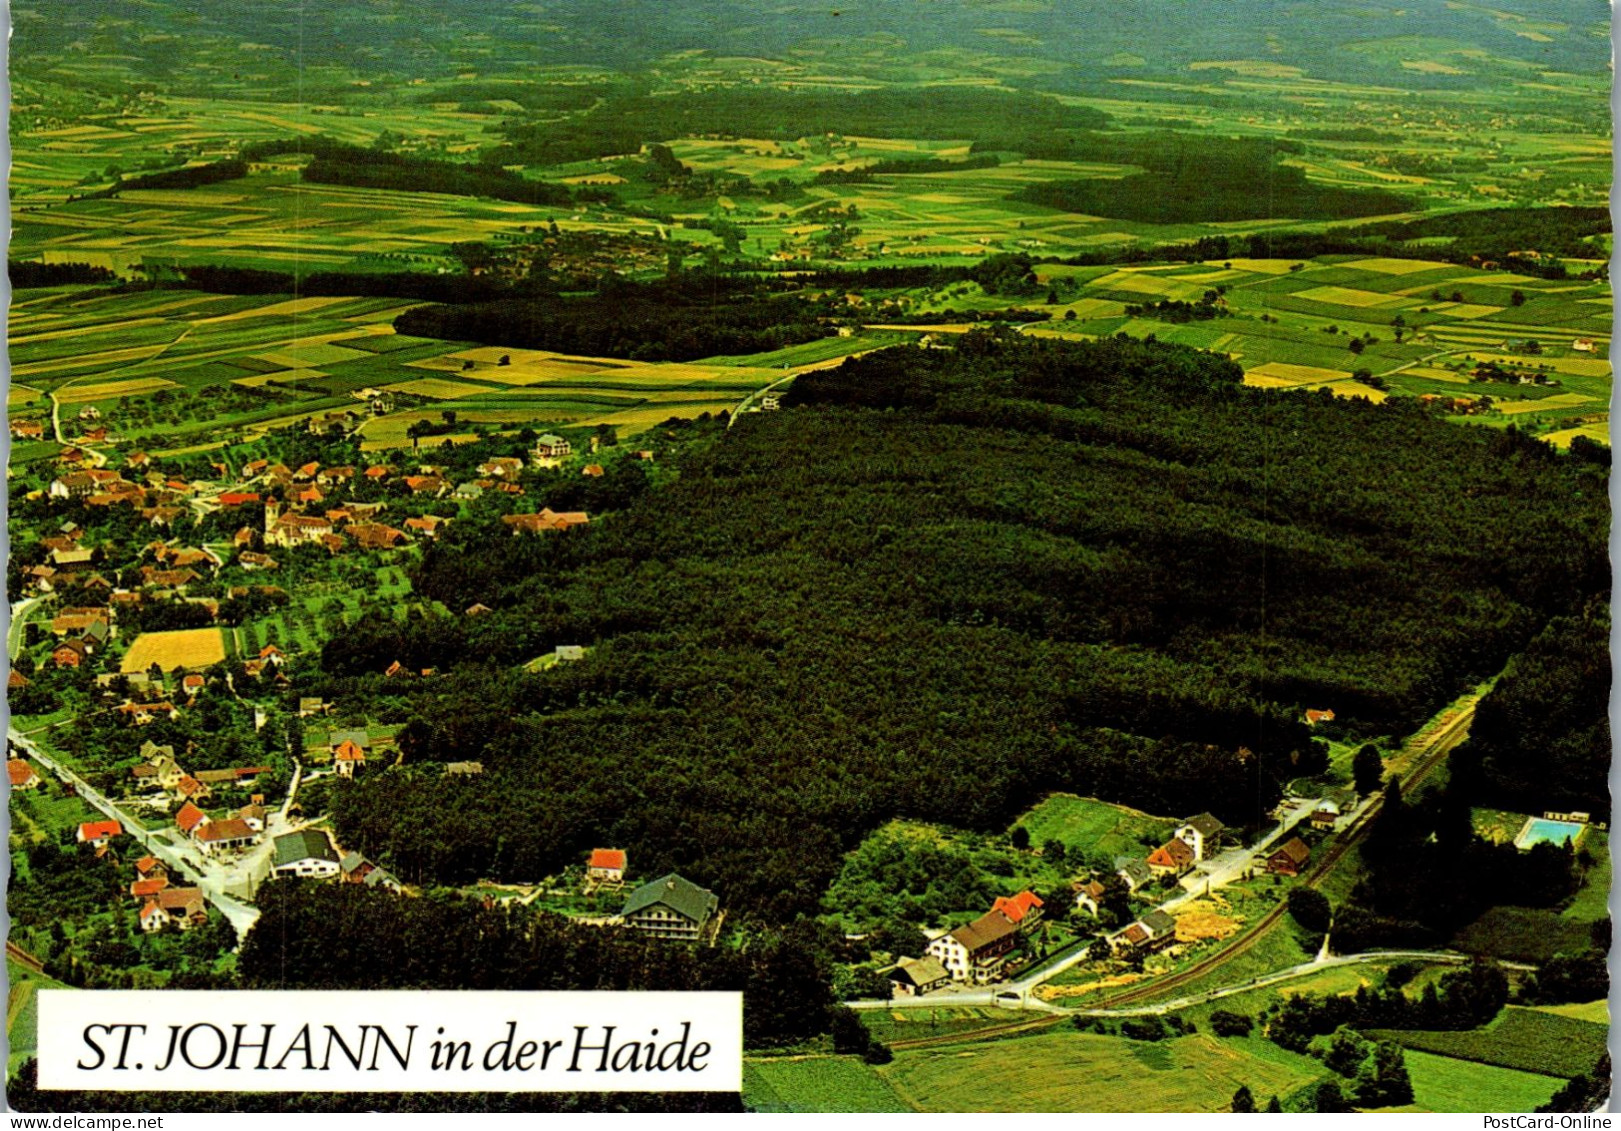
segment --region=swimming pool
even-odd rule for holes
[[[1539,843],[1573,844],[1580,838],[1586,826],[1578,823],[1549,820],[1545,818],[1529,818],[1515,839],[1514,844],[1521,849],[1527,849]]]

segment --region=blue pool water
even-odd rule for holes
[[[1516,846],[1525,849],[1539,843],[1549,842],[1557,844],[1574,843],[1586,826],[1577,823],[1547,820],[1543,818],[1532,818],[1515,841]]]

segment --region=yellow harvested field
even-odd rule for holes
[[[1573,440],[1579,435],[1607,446],[1611,443],[1607,422],[1589,424],[1574,428],[1548,433],[1541,438],[1561,449],[1568,448]]]
[[[1288,275],[1294,267],[1304,262],[1299,260],[1235,258],[1230,260],[1216,261],[1205,261],[1207,266],[1224,267],[1229,263],[1233,269],[1253,273],[1269,275]]]
[[[705,412],[715,414],[735,408],[740,397],[701,402],[652,404],[599,416],[585,417],[577,422],[589,427],[605,423],[616,428],[621,436],[633,434],[656,426],[673,417],[693,418]]]
[[[1448,268],[1454,265],[1436,261],[1413,260],[1378,257],[1344,263],[1343,267],[1392,275],[1403,275]]]
[[[412,381],[386,386],[387,391],[427,397],[444,400],[463,398],[493,391],[485,386],[452,381],[439,378],[422,378]]]
[[[155,662],[166,673],[182,667],[195,671],[223,661],[227,657],[222,630],[215,628],[143,633],[137,638],[122,661],[120,670],[124,673],[146,672]]]
[[[1181,942],[1193,942],[1211,939],[1225,939],[1238,932],[1242,925],[1241,921],[1221,912],[1221,907],[1214,901],[1200,900],[1186,905],[1176,917],[1176,939]]]
[[[43,394],[38,390],[26,386],[12,385],[7,391],[7,408],[14,408],[26,405],[42,398]]]
[[[889,330],[931,333],[940,333],[957,334],[966,333],[976,327],[974,323],[943,323],[941,324],[879,324],[863,326],[864,329],[880,331]]]
[[[1494,406],[1497,411],[1506,415],[1517,415],[1554,409],[1567,408],[1592,402],[1597,398],[1583,394],[1567,393],[1539,399],[1512,401],[1497,401]]]
[[[1315,384],[1351,378],[1351,373],[1347,371],[1279,362],[1268,362],[1246,371],[1245,383],[1265,387],[1283,387],[1291,385]],[[1259,381],[1251,379],[1257,377],[1265,379]]]
[[[65,405],[120,398],[154,392],[158,390],[179,387],[173,382],[154,376],[88,385],[73,385],[65,387],[56,393],[57,400]]]
[[[1344,380],[1311,387],[1329,389],[1335,396],[1368,400],[1376,404],[1383,403],[1389,396],[1383,391],[1353,380]]]
[[[1035,991],[1035,996],[1044,1001],[1051,1001],[1061,998],[1084,996],[1105,989],[1112,989],[1127,986],[1142,980],[1146,975],[1142,973],[1125,973],[1100,979],[1093,982],[1077,985],[1063,985],[1041,984]]]
[[[323,297],[301,298],[199,320],[199,325],[220,323],[264,317],[284,316],[289,317],[311,312],[328,306],[354,301],[347,297]]]
[[[1399,305],[1408,305],[1410,301],[1402,296],[1383,294],[1376,292],[1336,286],[1322,286],[1294,293],[1292,297],[1330,304],[1361,308],[1370,308]]]

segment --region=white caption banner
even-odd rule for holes
[[[118,1091],[327,1091],[452,1092],[489,1091],[740,1091],[742,1067],[742,994],[735,992],[318,991],[109,991],[41,990],[38,1005],[39,1086],[43,1089]]]

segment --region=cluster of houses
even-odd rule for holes
[[[148,854],[135,863],[135,879],[129,888],[130,896],[140,904],[138,920],[143,931],[153,933],[171,927],[183,932],[207,922],[206,902],[201,889],[194,887],[171,887],[168,867],[160,860]]]
[[[178,762],[172,746],[159,746],[147,740],[137,754],[141,760],[129,771],[137,786],[155,786],[175,802],[197,802],[210,798],[215,787],[228,786],[246,787],[254,784],[259,776],[270,771],[271,767],[262,765],[198,771],[194,774],[187,772]]]
[[[950,982],[981,984],[998,980],[1017,946],[1042,922],[1045,904],[1035,893],[1026,890],[1010,897],[998,897],[990,910],[971,922],[944,933],[931,941],[921,959],[901,957],[890,976],[897,996],[921,994]]]

